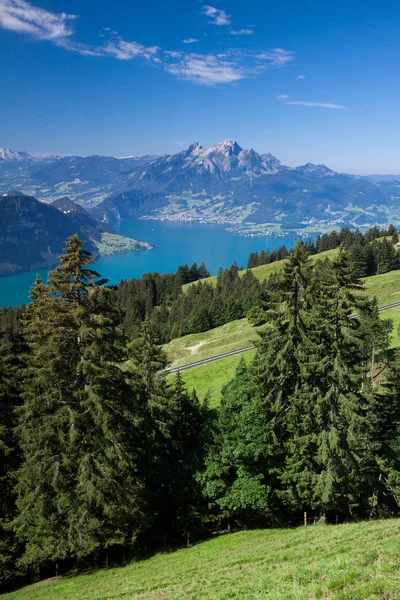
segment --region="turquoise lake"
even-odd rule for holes
[[[144,273],[157,271],[161,273],[175,272],[179,265],[205,262],[211,274],[216,274],[220,266],[228,267],[235,261],[240,265],[246,266],[247,258],[251,252],[277,248],[283,244],[289,249],[294,245],[295,240],[290,238],[248,237],[236,236],[226,230],[224,225],[148,220],[127,220],[113,225],[115,231],[120,234],[157,245],[153,250],[126,253],[98,258],[93,267],[105,277],[109,278],[112,284],[118,283],[121,279],[140,278]],[[37,272],[33,271],[10,276],[0,277],[0,307],[17,305],[28,301],[28,294]],[[48,270],[38,271],[45,281]]]

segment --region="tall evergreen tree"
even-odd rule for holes
[[[119,328],[120,316],[110,301],[110,291],[102,286],[104,282],[96,272],[86,268],[93,261],[77,236],[71,236],[60,264],[49,276],[49,286],[44,286],[38,279],[33,290],[24,325],[24,333],[29,349],[22,396],[24,401],[19,420],[19,438],[24,460],[18,472],[17,492],[19,513],[14,522],[15,529],[26,544],[24,562],[34,564],[73,557],[88,557],[115,545],[129,544],[142,526],[142,497],[140,476],[137,471],[137,459],[140,446],[140,429],[143,412],[140,395],[119,366],[125,358],[124,349],[125,341]]]
[[[338,515],[342,517],[353,517],[359,511],[367,510],[367,500],[372,477],[371,464],[372,439],[369,435],[368,410],[370,395],[363,385],[363,341],[359,318],[353,318],[354,312],[363,310],[367,301],[354,293],[362,286],[354,279],[352,267],[345,252],[341,252],[338,258],[333,261],[331,269],[323,272],[318,298],[312,299],[315,315],[307,337],[309,341],[299,357],[301,365],[303,380],[293,397],[294,418],[288,418],[289,436],[286,446],[287,454],[282,480],[285,487],[285,496],[291,506],[301,510],[313,510],[318,515]]]
[[[14,535],[9,526],[15,515],[15,496],[13,486],[13,475],[18,467],[20,459],[20,453],[14,431],[17,422],[16,411],[20,404],[19,388],[20,372],[20,359],[17,352],[19,348],[6,341],[0,342],[0,590],[16,577],[18,571],[16,567],[16,559],[20,550]]]

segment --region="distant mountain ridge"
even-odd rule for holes
[[[207,149],[196,143],[173,155],[162,157],[131,173],[124,189],[111,195],[92,210],[99,220],[110,221],[131,217],[146,216],[176,220],[192,220],[227,223],[239,227],[242,232],[252,235],[256,229],[249,228],[250,224],[270,224],[281,229],[326,226],[331,228],[342,223],[360,225],[388,222],[396,209],[398,190],[385,183],[376,184],[364,178],[357,178],[337,173],[323,165],[308,164],[293,168],[284,165],[270,153],[261,155],[253,150],[244,150],[233,140],[226,140]]]
[[[252,234],[252,225],[271,224],[275,229],[333,227],[345,224],[360,225],[384,224],[393,220],[400,222],[400,189],[393,176],[383,176],[378,182],[378,176],[354,176],[337,173],[326,166],[309,163],[294,168],[283,165],[273,154],[259,154],[253,149],[245,150],[232,138],[206,148],[195,142],[173,155],[135,157],[73,156],[36,158],[22,152],[0,149],[0,184],[0,188],[21,190],[48,202],[65,195],[90,210],[97,219],[106,222],[133,217],[140,217],[227,223],[239,228],[246,234]]]

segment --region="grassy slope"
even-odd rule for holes
[[[276,261],[276,262],[251,269],[256,278],[260,281],[262,281],[267,278],[272,274],[278,272],[282,267],[284,263],[284,260]],[[332,249],[313,256],[312,257],[313,262],[327,258],[331,259],[333,257],[338,253],[338,249]],[[204,280],[202,280],[215,285],[217,281],[217,276],[213,276]],[[185,291],[189,287],[198,283],[194,282],[184,285],[182,289]],[[239,271],[239,275],[243,277],[245,270]]]
[[[181,376],[189,392],[194,388],[196,391],[200,400],[203,400],[208,392],[210,395],[210,405],[212,408],[216,406],[220,403],[220,396],[222,387],[234,376],[237,367],[242,357],[247,363],[251,361],[255,354],[255,349],[247,352],[227,358],[182,372]],[[168,377],[172,379],[173,375]]]
[[[248,323],[247,319],[241,319],[226,324],[217,328],[201,333],[188,335],[181,338],[177,338],[162,347],[166,353],[171,366],[175,367],[239,348],[252,344],[258,338],[257,334],[257,330]]]
[[[400,519],[333,526],[311,526],[294,529],[256,530],[221,536],[189,548],[155,556],[146,560],[120,567],[63,579],[45,581],[4,596],[4,600],[127,600],[249,600],[267,598],[274,600],[310,600],[320,598],[340,600],[394,600],[400,598],[400,556],[399,551]]]
[[[247,319],[242,319],[203,333],[191,335],[176,339],[163,347],[173,366],[181,365],[247,345],[257,338],[256,330],[248,324]],[[218,404],[222,386],[233,377],[237,366],[242,356],[247,362],[255,355],[252,351],[187,371],[181,374],[189,390],[194,387],[202,400],[208,391],[211,395],[211,406]],[[366,293],[376,296],[380,306],[400,300],[400,270],[364,278],[364,282]],[[400,308],[395,308],[382,313],[382,318],[389,318],[393,320],[393,332],[391,342],[391,348],[400,346],[400,341],[398,330],[400,323]],[[262,280],[265,276],[265,270],[277,266],[281,268],[283,261],[252,269]],[[336,251],[329,251],[317,256],[332,254]],[[196,349],[190,349],[199,344],[203,344]]]
[[[366,290],[369,295],[377,297],[379,305],[384,305],[399,301],[400,301],[400,270],[394,271],[380,275],[371,276],[363,279],[364,285]]]

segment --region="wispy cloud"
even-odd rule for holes
[[[230,25],[231,21],[230,16],[223,10],[218,9],[209,5],[205,5],[202,10],[204,14],[210,18],[212,23],[219,26],[226,25]]]
[[[285,65],[295,59],[295,53],[292,51],[280,48],[275,48],[270,51],[261,53],[257,57],[262,60],[269,61],[272,66],[276,66],[280,67]]]
[[[305,79],[305,75],[302,74],[297,77],[296,76],[296,80],[300,80]]]
[[[232,35],[238,36],[247,35],[251,35],[255,32],[251,29],[245,28],[246,29],[235,30],[231,30],[230,33]]]
[[[148,47],[136,42],[130,42],[120,39],[116,41],[108,42],[103,49],[105,54],[109,54],[120,60],[129,60],[141,57],[150,60],[161,49],[157,46]]]
[[[224,52],[216,54],[210,53],[204,54],[163,49],[156,45],[146,46],[136,41],[123,39],[117,32],[106,26],[101,29],[97,44],[90,45],[78,41],[72,36],[71,21],[77,17],[64,13],[55,13],[33,6],[24,0],[0,0],[0,28],[11,30],[20,33],[30,34],[41,40],[48,40],[59,47],[71,52],[75,52],[87,57],[110,57],[122,61],[141,60],[154,67],[165,71],[177,77],[199,85],[214,86],[220,84],[234,84],[242,80],[258,76],[272,67],[282,68],[296,57],[293,51],[277,48],[261,53],[253,51],[228,48]],[[206,5],[202,10],[216,25],[230,25],[230,17],[222,10]],[[234,31],[233,35],[249,35],[251,30]],[[189,44],[199,41],[195,38],[185,38],[182,43]]]
[[[191,53],[183,55],[178,62],[163,65],[166,71],[178,77],[192,82],[198,84],[212,86],[218,84],[234,83],[245,78],[246,74],[244,68],[236,63],[220,55],[204,55]]]
[[[169,60],[164,61],[164,69],[170,73],[197,84],[211,86],[219,84],[232,84],[242,80],[258,76],[272,67],[277,68],[284,67],[288,61],[277,61],[275,50],[265,53],[261,60],[258,53],[233,49],[228,49],[224,53],[216,54],[209,54],[165,52]],[[290,60],[294,60],[294,53],[287,51],[290,55]]]
[[[287,94],[280,94],[282,95],[278,95],[275,97],[279,100],[285,100],[291,97]]]
[[[5,29],[21,33],[28,33],[40,39],[55,40],[71,35],[72,31],[69,23],[77,16],[64,13],[55,13],[39,8],[33,6],[23,0],[0,0],[0,26]]]
[[[172,143],[173,145],[177,145],[181,146],[182,145],[184,146],[188,144],[188,142],[186,141],[173,141]]]
[[[84,56],[100,57],[105,55],[104,48],[100,47],[90,46],[75,41],[70,38],[59,38],[53,42],[58,46],[65,49],[71,52],[76,52]]]
[[[288,101],[284,104],[291,105],[296,105],[310,107],[316,107],[332,109],[346,110],[347,108],[348,107],[342,105],[330,103],[313,102],[305,101]]]

